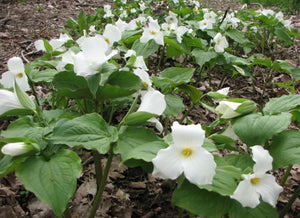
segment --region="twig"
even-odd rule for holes
[[[9,10],[7,16],[0,20],[0,24],[3,26],[10,20],[9,15],[10,17],[10,12]]]
[[[24,50],[22,50],[21,53],[22,58],[28,63],[29,63],[29,61],[24,55]]]

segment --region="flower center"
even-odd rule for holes
[[[255,177],[250,180],[253,185],[258,185],[258,184],[260,180],[260,178],[259,177]]]
[[[157,32],[153,30],[149,33],[152,35],[155,35],[156,33]]]
[[[105,40],[109,45],[110,41],[108,38],[105,38]]]
[[[192,149],[188,147],[186,149],[185,147],[182,151],[183,156],[187,158],[188,157],[192,154]]]
[[[23,73],[21,72],[20,72],[16,74],[17,79],[18,78],[22,78],[23,77]]]
[[[143,82],[144,87],[147,88],[149,87],[147,86],[149,86],[147,82]]]

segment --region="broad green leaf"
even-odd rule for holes
[[[249,154],[245,153],[246,154],[229,154],[224,156],[224,160],[229,163],[229,164],[239,168],[244,172],[248,168],[253,168],[254,162],[252,158]]]
[[[161,73],[160,77],[163,78],[171,79],[177,86],[181,84],[187,83],[190,82],[191,79],[193,75],[195,69],[193,68],[183,68],[171,67],[166,69]]]
[[[119,153],[122,158],[122,163],[130,159],[140,159],[149,162],[154,158],[159,150],[167,147],[167,144],[155,134],[152,130],[143,128],[132,128],[128,127],[124,132],[120,134],[118,140],[117,145],[114,149],[114,153]]]
[[[291,70],[292,75],[295,81],[300,81],[300,67],[295,67],[295,68]]]
[[[159,45],[153,40],[151,40],[146,43],[141,43],[140,40],[136,40],[133,44],[131,49],[132,49],[136,51],[136,56],[144,56],[142,57],[147,58],[151,55],[155,53],[158,49],[160,45]]]
[[[39,71],[40,70],[34,70],[30,71],[29,75],[28,75],[33,82],[52,82],[54,78],[54,77],[58,72],[56,70],[52,69],[45,69],[47,70],[43,70]]]
[[[216,56],[217,58],[217,53],[212,51],[205,51],[198,49],[194,49],[192,52],[192,54],[195,58],[196,63],[201,67],[206,63],[215,58]]]
[[[263,116],[260,114],[251,114],[232,120],[232,124],[234,131],[241,140],[249,146],[257,145],[261,145],[265,144],[267,140],[268,140],[275,135],[285,130],[289,125],[291,121],[291,113],[282,113],[277,115],[269,115]]]
[[[292,41],[291,38],[283,27],[276,27],[275,30],[275,34],[279,40],[280,40],[289,45],[293,42]]]
[[[145,112],[141,111],[137,111],[130,114],[125,118],[124,124],[129,125],[131,126],[144,124],[148,120],[153,117],[155,117],[158,115]]]
[[[101,80],[101,75],[99,74],[95,74],[93,75],[87,76],[86,78],[88,86],[90,91],[93,95],[95,98],[98,88],[99,88],[100,78]]]
[[[273,98],[268,102],[266,104],[264,108],[263,109],[264,114],[273,114],[291,110],[300,105],[300,95],[285,95],[278,98]]]
[[[241,30],[235,29],[229,29],[231,30],[227,30],[225,33],[225,35],[237,42],[241,44],[247,43],[251,42],[244,36],[243,32],[239,31]]]
[[[197,104],[201,98],[203,94],[203,93],[194,86],[185,84],[181,85],[178,87],[189,96],[194,104]]]
[[[202,146],[208,151],[211,152],[219,151],[218,150],[216,146],[210,139],[206,138],[205,137],[204,142]]]
[[[164,115],[168,116],[172,116],[174,117],[178,116],[179,113],[183,111],[185,106],[184,105],[182,99],[178,96],[173,95],[169,94],[167,94],[166,96],[165,94],[165,99],[167,106],[164,112]]]
[[[38,199],[48,204],[53,210],[56,216],[61,217],[67,205],[68,201],[75,191],[76,190],[77,176],[81,173],[82,169],[81,165],[81,161],[77,154],[70,150],[64,150],[62,149],[52,156],[50,160],[46,160],[41,156],[34,156],[26,160],[16,168],[16,174],[24,185],[26,189],[32,192],[36,195]]]
[[[246,74],[246,73],[243,68],[240,67],[236,65],[232,65],[237,72],[243,76],[247,75]]]
[[[246,208],[242,206],[239,202],[235,201],[232,205],[232,206],[229,212],[229,217],[232,218],[255,218],[253,217],[260,218],[273,218],[278,217],[278,214],[276,208],[272,207],[270,204],[263,202],[260,203],[257,207],[253,208]]]
[[[167,58],[176,57],[180,56],[181,54],[185,53],[185,51],[181,43],[180,45],[175,39],[171,39],[170,37],[164,37],[164,43],[168,45],[167,50]]]
[[[21,89],[20,88],[16,82],[15,81],[14,86],[15,92],[17,96],[18,99],[23,107],[30,110],[34,111],[36,108],[36,106],[33,100]]]
[[[290,130],[281,133],[274,138],[270,146],[270,152],[273,158],[274,158],[273,163],[274,170],[284,166],[296,164],[300,164],[300,132],[296,130]]]
[[[271,68],[272,66],[272,62],[271,58],[260,59],[263,57],[261,57],[259,58],[254,60],[252,64],[253,65],[260,65],[265,66]]]
[[[14,170],[14,168],[24,160],[24,157],[18,158],[20,157],[14,157],[6,155],[0,160],[0,178],[1,178],[7,174]]]
[[[53,51],[53,49],[51,45],[46,39],[42,39],[43,43],[44,43],[44,47],[45,47],[47,53],[52,53]]]
[[[98,152],[103,154],[108,152],[111,143],[116,141],[117,136],[116,129],[113,127],[108,125],[102,117],[99,114],[93,113],[91,114],[87,114],[77,118],[61,123],[54,128],[53,133],[50,139],[54,144],[65,144],[71,147],[83,147],[87,149],[93,150],[97,150]]]
[[[88,84],[85,78],[81,76],[77,76],[74,72],[61,72],[57,74],[56,74],[54,78],[53,83],[54,87],[57,89],[59,94],[65,96],[72,98],[91,98],[92,96],[91,92],[89,90]]]
[[[185,209],[189,211],[194,214],[205,217],[221,217],[227,213],[228,213],[231,207],[233,201],[229,197],[220,195],[214,192],[211,192],[204,189],[201,189],[195,185],[192,184],[186,180],[178,187],[177,187],[173,193],[172,200],[172,204]]]

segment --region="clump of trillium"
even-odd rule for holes
[[[0,79],[0,83],[5,87],[3,88],[12,88],[14,84],[15,81],[23,91],[29,91],[30,89],[30,87],[28,83],[28,79],[26,74],[25,71],[24,65],[22,59],[19,57],[13,57],[9,59],[7,63],[8,69],[8,71],[2,74],[2,79]]]
[[[164,39],[163,34],[160,29],[161,29],[159,23],[158,25],[158,21],[153,19],[150,16],[148,26],[144,27],[143,29],[143,33],[140,39],[140,40],[142,43],[146,43],[152,39],[158,44],[160,45],[164,45]]]
[[[254,174],[243,175],[244,180],[240,182],[237,188],[231,197],[232,198],[240,202],[244,207],[248,207],[255,208],[260,202],[260,197],[266,202],[275,207],[279,194],[282,192],[283,188],[277,184],[274,176],[266,173],[268,171],[272,169],[272,163],[273,159],[270,155],[268,151],[261,146],[257,145],[252,147],[251,147],[253,155],[253,160],[255,161],[254,170],[253,168]]]
[[[158,177],[165,179],[176,179],[183,173],[188,180],[192,183],[198,185],[212,184],[215,173],[216,165],[213,155],[204,148],[202,146],[204,142],[205,136],[205,131],[202,129],[200,124],[185,125],[181,125],[177,122],[174,122],[172,126],[172,133],[173,143],[167,149],[162,149],[158,152],[156,157],[152,160],[153,166],[154,164],[153,176]]]

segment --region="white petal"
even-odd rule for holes
[[[142,111],[154,114],[161,115],[164,111],[166,107],[165,96],[161,93],[159,91],[152,89],[154,90],[147,91],[145,95],[142,98],[142,100],[139,108],[138,111]]]
[[[157,32],[154,38],[155,42],[160,45],[164,45],[164,37],[162,32]]]
[[[151,82],[149,74],[144,70],[139,68],[136,69],[132,72],[139,77],[142,81],[142,82],[147,84],[148,87],[151,87],[152,86],[152,82]]]
[[[257,145],[251,147],[253,155],[253,157],[252,157],[255,162],[254,169],[254,173],[257,175],[264,175],[267,171],[272,169],[272,163],[273,159],[268,150],[266,150],[261,146]]]
[[[223,88],[219,90],[216,91],[216,92],[221,94],[224,95],[228,95],[228,94],[230,87],[227,87]]]
[[[46,51],[43,40],[38,40],[34,42],[34,45],[37,51],[44,51],[45,52]]]
[[[2,114],[10,110],[17,109],[19,109],[24,108],[19,101],[16,96],[15,93],[11,92],[7,90],[0,90],[0,114]]]
[[[158,177],[165,179],[176,179],[183,171],[182,160],[182,155],[181,155],[179,150],[173,146],[172,145],[165,149],[162,149],[158,152],[156,157],[152,160],[153,166],[154,164],[153,176]]]
[[[24,65],[22,59],[19,57],[12,57],[14,58],[10,58],[7,63],[8,69],[13,73],[18,73],[22,72],[23,74],[24,70]]]
[[[32,147],[28,145],[27,145],[23,142],[18,142],[14,143],[9,143],[3,146],[1,150],[2,153],[6,155],[13,156],[17,156],[26,153],[32,149]]]
[[[84,55],[83,52],[80,52],[75,55],[73,55],[74,65],[74,72],[78,75],[85,76],[92,75],[98,72],[92,69],[91,70],[90,63]]]
[[[162,133],[163,129],[163,127],[159,120],[158,119],[153,117],[153,118],[148,119],[150,120],[146,120],[151,123],[154,123],[157,130],[161,133]]]
[[[144,61],[144,60],[143,56],[138,56],[137,55],[136,60],[134,64],[135,67],[140,68],[146,71],[148,70],[148,69]]]
[[[0,79],[0,83],[5,87],[3,88],[9,88],[13,87],[14,79],[15,81],[15,76],[9,71],[6,72],[2,74],[2,79]]]
[[[245,180],[241,181],[238,186],[237,188],[231,197],[232,198],[240,202],[244,207],[248,207],[255,208],[260,202],[259,197],[260,197],[259,193],[257,193],[255,188],[253,184],[252,186],[250,179],[255,176],[254,175],[250,175],[245,178]]]
[[[174,122],[171,128],[172,128],[172,133],[171,133],[175,146],[177,146],[181,148],[188,147],[201,147],[204,141],[205,136],[205,132],[202,128],[200,124],[194,125],[196,124],[188,125],[181,125],[177,122]]]
[[[192,183],[199,185],[212,184],[214,175],[215,175],[216,164],[214,160],[213,155],[210,153],[205,149],[201,147],[197,147],[199,148],[192,149],[192,154],[188,157],[184,158],[183,163],[185,177]]]
[[[256,188],[257,191],[261,196],[263,200],[264,201],[268,203],[274,207],[276,206],[277,200],[279,195],[283,190],[283,188],[279,185],[276,183],[275,178],[274,176],[267,174],[266,174],[261,177],[260,176],[260,180]]]
[[[216,111],[221,114],[222,114],[221,118],[228,119],[241,115],[238,113],[234,111],[242,104],[240,103],[225,101],[220,101],[218,106],[216,107]]]
[[[29,91],[30,89],[30,87],[28,83],[28,79],[26,75],[25,76],[25,72],[22,77],[23,78],[18,78],[17,76],[16,81],[16,82],[20,88],[24,91]]]
[[[142,43],[146,43],[150,40],[154,38],[154,36],[150,33],[149,29],[144,29],[143,33],[140,39],[141,44]]]
[[[81,48],[84,54],[88,58],[92,60],[94,60],[100,63],[102,63],[106,61],[106,56],[105,54],[108,49],[108,45],[107,44],[103,38],[97,35],[93,37],[84,38],[80,45]]]
[[[115,42],[119,41],[121,38],[121,32],[118,27],[115,26],[111,24],[107,24],[105,27],[104,33],[103,34],[104,38],[109,40],[109,45],[111,45]]]

